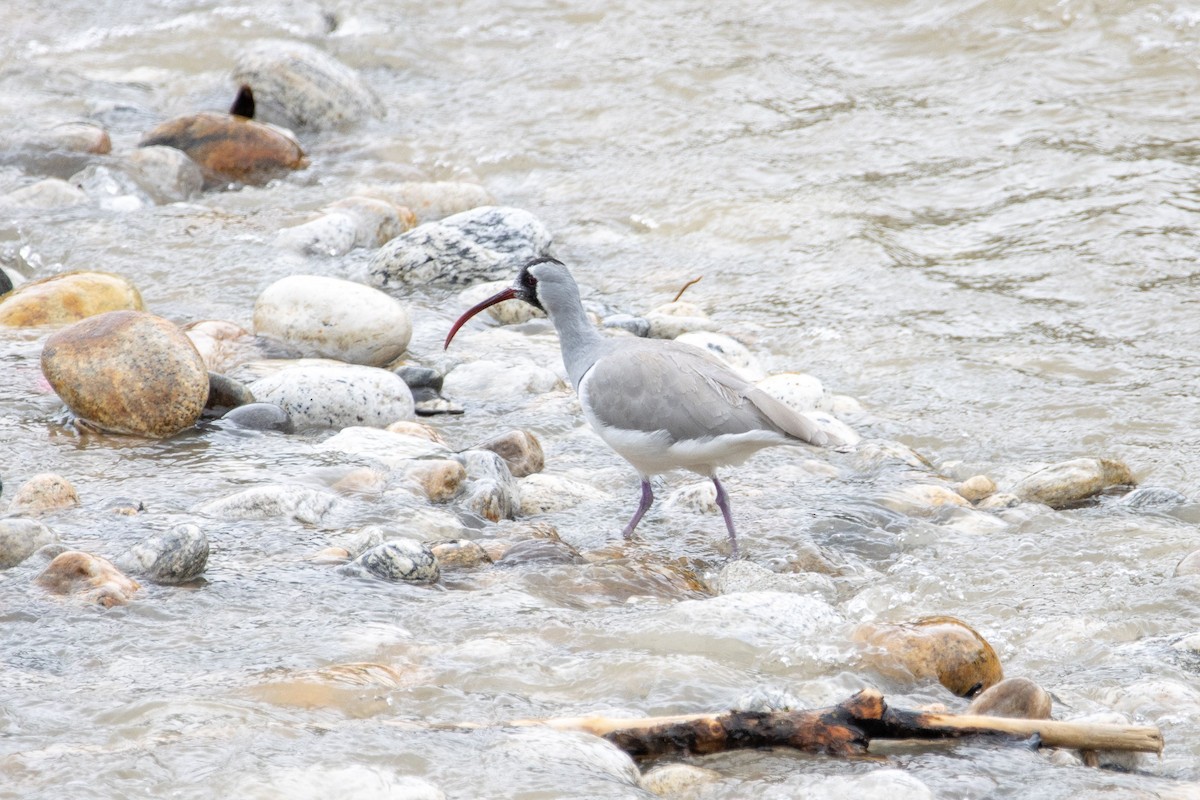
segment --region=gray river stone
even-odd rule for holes
[[[525,430],[515,429],[495,436],[477,445],[473,449],[494,452],[504,460],[514,478],[522,478],[535,473],[541,472],[544,466],[544,455],[542,447],[535,435]]]
[[[398,582],[429,583],[435,582],[441,577],[437,560],[427,545],[412,539],[393,539],[366,550],[342,570],[347,574],[369,574],[386,580]]]
[[[307,486],[280,484],[271,484],[249,488],[228,496],[207,502],[198,507],[197,512],[216,518],[249,520],[256,519],[290,518],[303,523],[314,524],[319,522],[341,502],[337,495]]]
[[[289,413],[279,406],[272,403],[253,402],[233,408],[220,418],[240,428],[249,430],[276,431],[287,434],[295,432],[295,425]]]
[[[368,266],[370,282],[385,289],[418,285],[449,287],[469,285],[485,281],[511,278],[523,263],[547,253],[553,239],[543,224],[529,212],[510,207],[484,206],[421,225],[395,238],[380,248]]]
[[[243,383],[237,380],[221,374],[208,371],[209,391],[205,406],[205,413],[214,416],[221,415],[231,409],[254,403],[255,399],[253,395]]]
[[[1143,486],[1135,489],[1122,497],[1119,502],[1120,506],[1141,511],[1166,511],[1188,502],[1188,498],[1183,494],[1173,489],[1156,486]]]
[[[479,516],[494,522],[504,519],[513,519],[521,512],[519,486],[504,460],[495,452],[480,450],[467,450],[459,456],[467,471],[468,483],[462,505]]]
[[[374,367],[352,365],[342,366],[320,366],[290,367],[253,382],[249,388],[258,400],[276,404],[289,413],[298,429],[326,428],[339,429],[355,426],[383,428],[395,421],[414,418],[414,404],[411,391],[400,377],[389,371]]]
[[[113,562],[126,573],[144,576],[158,583],[171,584],[183,583],[198,577],[206,568],[210,550],[208,538],[196,524],[182,523],[165,532],[150,535]]]
[[[7,569],[17,565],[44,546],[55,542],[59,539],[56,534],[39,521],[17,517],[0,519],[0,569]]]
[[[1135,484],[1135,480],[1128,466],[1119,461],[1099,458],[1079,458],[1055,464],[1035,472],[1019,480],[1009,491],[1027,502],[1039,502],[1054,508],[1063,508],[1076,504],[1112,487]]]

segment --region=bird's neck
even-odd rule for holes
[[[596,329],[588,318],[578,297],[562,298],[552,306],[547,306],[547,311],[559,337],[564,365],[572,384],[577,388],[584,375],[599,356],[600,347],[605,340]]]

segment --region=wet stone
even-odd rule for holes
[[[546,318],[545,312],[520,299],[512,298],[490,306],[484,312],[500,325],[515,325],[522,324],[536,318]],[[472,285],[459,294],[458,302],[463,312],[504,290],[511,285],[511,280],[498,280]]]
[[[729,336],[709,331],[694,331],[681,334],[675,340],[692,346],[703,351],[724,364],[745,380],[753,382],[763,379],[765,374],[758,360],[745,345]]]
[[[912,515],[922,515],[941,508],[950,506],[967,507],[971,504],[951,488],[937,484],[913,484],[890,491],[879,501],[886,507],[903,514]]]
[[[371,248],[378,247],[419,224],[412,210],[383,199],[363,196],[351,196],[335,202],[329,208],[332,213],[346,213],[354,219],[356,224],[356,246]]]
[[[530,394],[542,394],[552,391],[561,385],[558,375],[550,369],[530,363],[501,362],[482,359],[461,364],[450,371],[444,378],[444,391],[451,396],[473,398],[485,401],[494,401],[501,398],[518,399]]]
[[[298,430],[317,428],[342,429],[353,426],[384,427],[397,420],[414,417],[412,393],[400,378],[393,373],[374,367],[348,365],[344,366],[301,366],[288,368],[253,382],[248,386],[257,399],[279,405],[290,414]]]
[[[124,310],[142,311],[143,303],[140,293],[129,281],[118,275],[102,272],[74,271],[23,284],[0,299],[0,327],[27,327],[68,324],[109,311]]]
[[[1117,460],[1094,458],[1079,458],[1050,466],[1029,475],[1019,481],[1011,488],[1011,492],[1025,501],[1042,503],[1056,509],[1072,506],[1113,487],[1134,485],[1136,481],[1127,465]]]
[[[528,539],[513,543],[500,557],[495,559],[495,564],[503,566],[517,566],[529,564],[583,564],[584,558],[571,545],[556,539]]]
[[[414,459],[434,457],[448,457],[449,450],[425,436],[411,435],[373,428],[351,427],[342,430],[316,447],[322,451],[334,451],[372,458],[388,466],[394,467]]]
[[[211,371],[208,373],[209,391],[204,408],[205,416],[221,416],[230,410],[242,406],[254,403],[256,398],[242,382]]]
[[[473,449],[494,452],[503,459],[513,477],[522,478],[535,473],[541,472],[544,466],[544,454],[540,442],[530,431],[515,429],[496,436],[477,445]]]
[[[368,550],[383,544],[392,537],[380,525],[367,525],[351,533],[332,537],[336,546],[345,550],[350,559],[357,558]]]
[[[639,317],[628,314],[614,314],[602,319],[602,327],[626,331],[634,336],[645,338],[650,335],[651,327],[650,322],[643,317]]]
[[[207,187],[217,187],[230,182],[262,185],[293,170],[302,169],[308,165],[308,160],[297,142],[290,134],[268,125],[237,115],[214,112],[202,112],[168,120],[147,132],[140,141],[139,147],[164,146],[180,150],[199,166]]]
[[[526,211],[508,207],[487,206],[453,215],[437,222],[426,223],[391,240],[376,253],[368,267],[371,282],[378,287],[388,289],[410,285],[420,285],[446,288],[509,278],[522,263],[547,254],[552,238],[542,223]]]
[[[1013,494],[1005,492],[997,492],[986,497],[978,501],[976,507],[981,510],[989,511],[993,511],[1016,507],[1021,504],[1021,498]]]
[[[387,426],[386,431],[425,440],[439,445],[446,446],[446,441],[436,429],[423,423],[406,420],[400,420]]]
[[[436,582],[440,576],[437,559],[426,545],[411,539],[394,539],[369,549],[341,569],[347,574],[356,575],[367,574],[386,580],[399,582],[428,583]]]
[[[0,208],[8,209],[49,210],[67,208],[87,204],[90,200],[85,192],[67,181],[57,178],[48,178],[14,190],[0,196]]]
[[[209,541],[201,529],[195,524],[180,524],[165,532],[152,534],[115,560],[116,565],[127,572],[144,576],[158,583],[175,584],[191,581],[204,572],[209,556]]]
[[[700,307],[687,301],[676,301],[656,307],[644,316],[649,326],[648,336],[652,338],[673,339],[685,333],[696,331],[710,331],[715,329],[716,325]]]
[[[1200,575],[1200,550],[1196,550],[1184,557],[1175,567],[1174,574],[1177,577],[1191,576]]]
[[[472,569],[492,563],[492,559],[479,543],[466,539],[455,539],[430,543],[430,549],[437,560],[441,569]]]
[[[164,204],[185,201],[199,194],[204,188],[204,176],[200,166],[179,149],[162,146],[147,146],[138,148],[127,156],[133,175],[139,185],[155,203]]]
[[[37,578],[37,583],[53,593],[75,596],[83,601],[109,607],[126,603],[140,587],[136,581],[127,577],[112,563],[103,558],[79,551],[65,551],[56,556]]]
[[[359,235],[357,222],[350,214],[335,212],[322,215],[306,222],[282,229],[275,237],[274,246],[306,255],[330,257],[342,256],[355,248]]]
[[[1052,699],[1050,693],[1034,682],[1026,678],[1017,677],[1002,680],[975,697],[964,713],[1016,718],[1037,719],[1051,719]]]
[[[60,398],[83,421],[104,431],[162,438],[170,436],[192,426],[200,416],[209,393],[208,371],[189,339],[167,320],[139,311],[114,311],[88,318],[55,333],[46,340],[41,359],[43,373]]]
[[[276,404],[253,402],[229,410],[220,418],[237,427],[248,430],[267,431],[275,431],[286,434],[294,433],[295,425],[287,411]]]
[[[214,518],[250,520],[259,519],[290,518],[305,524],[317,524],[341,502],[337,496],[331,493],[305,486],[271,484],[252,487],[228,496],[207,502],[198,507],[198,512]]]
[[[695,513],[712,514],[719,513],[719,508],[716,501],[717,495],[715,485],[710,480],[696,483],[673,490],[664,503],[665,508],[689,511]]]
[[[110,153],[112,149],[111,139],[107,131],[101,126],[85,122],[66,122],[54,126],[44,131],[38,132],[35,136],[23,143],[38,149],[86,153],[101,155]]]
[[[426,367],[406,365],[395,368],[394,372],[412,389],[424,388],[431,389],[436,392],[441,390],[443,383],[443,376],[436,370]]]
[[[977,475],[964,480],[955,487],[958,494],[968,501],[974,503],[992,495],[996,492],[997,488],[994,482],[985,475]]]
[[[448,502],[456,497],[462,492],[467,476],[465,467],[455,460],[447,459],[414,460],[404,470],[404,480],[418,487],[424,496],[434,503]]]
[[[641,776],[640,784],[642,789],[660,797],[676,799],[694,796],[704,786],[722,781],[721,774],[713,770],[687,764],[677,763],[654,767]]]
[[[1150,486],[1141,486],[1123,496],[1119,502],[1120,506],[1140,511],[1166,511],[1188,502],[1188,498],[1180,492],[1166,487]]]
[[[499,455],[489,451],[469,450],[460,455],[465,465],[469,481],[464,498],[461,502],[462,506],[485,519],[494,522],[504,519],[513,519],[521,510],[519,485]]]
[[[154,204],[154,199],[145,191],[126,165],[118,164],[111,165],[91,164],[69,178],[71,183],[84,191],[95,204],[102,209],[120,212],[134,211]]]
[[[519,484],[522,515],[531,516],[558,512],[590,501],[607,499],[609,495],[587,483],[561,475],[541,473],[536,473],[520,479]]]
[[[231,322],[220,320],[201,320],[184,326],[182,330],[199,352],[208,370],[224,375],[231,369],[241,363],[264,357],[263,342],[255,338],[250,332]]]
[[[380,198],[400,207],[410,209],[421,223],[439,220],[449,216],[476,208],[494,205],[494,199],[483,186],[473,183],[453,181],[405,181],[400,183],[360,187],[355,194]]]
[[[52,473],[43,473],[34,476],[21,485],[14,493],[8,507],[9,513],[41,513],[79,505],[78,493],[72,483],[60,475]]]
[[[830,397],[822,382],[814,376],[802,373],[779,373],[759,380],[756,385],[797,412],[805,413],[817,410],[828,410],[831,404]]]
[[[863,655],[869,666],[891,679],[910,685],[914,681],[936,680],[957,696],[972,697],[1002,680],[1003,674],[999,659],[991,645],[970,626],[952,617],[935,616],[909,623],[893,624],[862,624],[856,630],[853,638],[865,646]]]
[[[58,537],[52,530],[37,520],[14,517],[0,520],[0,570],[11,568],[21,563],[44,546],[56,542]]]

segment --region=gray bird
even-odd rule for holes
[[[455,322],[444,341],[447,348],[458,330],[472,317],[493,305],[515,297],[545,311],[559,335],[563,361],[588,423],[609,446],[635,467],[641,478],[641,502],[622,534],[628,539],[654,500],[649,477],[675,469],[688,469],[712,480],[727,529],[733,558],[738,556],[738,543],[727,495],[716,474],[717,467],[738,465],[762,448],[782,444],[832,446],[843,444],[812,421],[750,383],[699,348],[674,341],[603,337],[586,317],[576,282],[563,264],[552,258],[537,258],[522,267],[513,285],[469,309]]]

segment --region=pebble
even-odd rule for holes
[[[1136,482],[1128,466],[1120,461],[1096,458],[1080,458],[1053,465],[1037,471],[1021,479],[1010,489],[1011,493],[1028,502],[1037,502],[1059,509],[1071,506],[1113,487],[1132,485]]]
[[[1034,681],[1020,677],[1003,679],[975,697],[963,713],[1007,717],[1033,719],[1050,719],[1052,711],[1052,696]]]
[[[745,345],[729,336],[709,331],[690,331],[675,337],[676,341],[691,345],[708,353],[724,364],[745,380],[754,382],[764,379],[765,373],[758,360]]]
[[[590,501],[606,499],[609,495],[589,484],[560,475],[537,473],[520,478],[519,487],[522,515],[530,516],[558,512]]]
[[[256,334],[281,340],[307,357],[325,357],[362,365],[381,367],[392,362],[404,353],[412,336],[411,316],[406,306],[379,290],[351,281],[315,275],[292,275],[274,282],[258,296],[254,310],[254,325]]]
[[[1119,502],[1120,506],[1141,511],[1166,511],[1188,502],[1188,498],[1180,492],[1166,487],[1152,486],[1141,486],[1123,496]]]
[[[295,433],[295,425],[289,413],[279,406],[271,403],[252,402],[232,408],[223,415],[221,419],[239,428],[260,431],[274,431],[286,434]]]
[[[427,583],[435,582],[441,577],[437,560],[427,545],[412,539],[394,539],[368,549],[349,564],[342,568],[346,574],[369,574],[385,580],[400,582]]]
[[[764,391],[799,413],[806,413],[819,410],[829,410],[831,403],[830,396],[820,380],[814,376],[802,373],[781,373],[769,376],[758,381],[756,385]]]
[[[142,146],[127,155],[127,161],[138,184],[156,204],[165,204],[186,201],[198,195],[204,189],[204,175],[199,165],[178,148],[162,146]]]
[[[1000,661],[991,645],[970,626],[952,617],[934,616],[908,623],[892,624],[862,624],[854,631],[854,640],[864,645],[863,655],[868,665],[885,676],[904,685],[934,679],[958,696],[969,697],[998,683],[1003,677]]]
[[[764,591],[804,594],[815,594],[827,601],[836,600],[836,589],[831,579],[826,575],[815,572],[790,573],[784,574],[774,572],[762,566],[746,560],[738,560],[727,563],[721,570],[714,584],[714,588],[718,594],[727,594]]]
[[[288,368],[250,383],[249,389],[259,401],[274,403],[288,412],[298,430],[317,428],[341,429],[354,426],[384,427],[397,420],[410,419],[415,415],[412,394],[404,382],[392,372],[374,367],[352,365],[348,366],[300,366]]]
[[[209,393],[203,409],[211,416],[220,416],[235,408],[246,405],[256,403],[253,395],[243,383],[224,375],[208,371]]]
[[[94,603],[109,607],[126,603],[140,587],[136,581],[126,576],[110,562],[103,558],[79,551],[66,551],[57,555],[37,578],[37,583],[53,593],[75,595],[85,602]]]
[[[90,200],[85,192],[67,181],[57,178],[47,178],[40,181],[11,191],[0,196],[0,208],[11,209],[39,210],[43,211],[68,208],[87,204]]]
[[[1196,550],[1185,556],[1176,566],[1174,572],[1174,577],[1179,577],[1196,575],[1200,575],[1200,550]]]
[[[127,572],[144,576],[158,583],[167,584],[177,584],[190,581],[202,574],[206,567],[210,551],[208,538],[196,524],[182,523],[165,532],[151,534],[115,560],[116,565]]]
[[[648,324],[648,336],[652,338],[673,339],[685,333],[700,331],[713,331],[717,326],[699,306],[686,301],[676,301],[656,307],[644,316]]]
[[[58,536],[49,528],[37,520],[16,517],[14,518],[0,519],[0,570],[11,568],[19,564],[44,546],[58,541]]]
[[[335,494],[310,487],[284,484],[270,484],[248,488],[225,497],[206,502],[197,508],[198,512],[211,517],[234,520],[289,518],[305,524],[317,524],[342,501]]]
[[[984,475],[975,475],[957,484],[955,488],[958,494],[971,503],[975,503],[994,494],[997,490],[995,483],[988,477]]]
[[[468,450],[461,454],[469,480],[462,506],[488,521],[497,522],[502,519],[512,519],[521,512],[521,506],[519,485],[500,456],[490,451]]]
[[[10,513],[24,514],[39,513],[80,505],[76,488],[65,478],[55,473],[42,473],[34,476],[18,487],[11,500],[8,509]]]
[[[522,478],[542,471],[544,464],[544,455],[542,447],[536,436],[528,431],[519,429],[515,429],[497,435],[475,446],[471,449],[491,451],[500,456],[506,463],[513,477]]]
[[[309,163],[299,144],[290,133],[239,115],[214,112],[202,112],[167,120],[146,133],[139,143],[139,147],[166,146],[182,151],[200,168],[206,186],[214,187],[231,182],[262,185],[291,171],[305,168]]]
[[[448,444],[440,433],[434,428],[423,423],[406,420],[399,420],[387,426],[386,431],[402,435],[426,440],[444,447]]]
[[[486,313],[500,325],[515,325],[524,323],[536,318],[546,318],[545,312],[520,299],[514,298],[487,307]],[[486,282],[474,285],[462,291],[458,297],[458,302],[463,312],[503,290],[511,285],[511,279]]]
[[[499,399],[516,399],[532,394],[544,394],[562,386],[563,382],[555,371],[527,362],[505,362],[482,359],[458,365],[445,375],[443,389],[447,394],[457,397],[467,397],[489,402]]]
[[[26,327],[70,324],[108,311],[127,310],[141,311],[144,307],[140,293],[129,281],[118,275],[104,272],[73,271],[22,284],[0,300],[0,327]]]
[[[696,796],[696,792],[705,786],[719,782],[722,778],[721,774],[713,770],[686,764],[676,763],[653,767],[641,776],[640,785],[643,790],[658,796],[679,800]]]
[[[479,543],[466,539],[453,539],[429,543],[429,547],[438,562],[441,569],[472,569],[492,563],[492,559]]]
[[[376,253],[368,266],[371,283],[382,288],[416,285],[449,288],[493,280],[510,279],[523,263],[547,253],[553,238],[541,222],[526,211],[510,207],[484,206],[421,225],[391,240]]]
[[[466,481],[467,473],[463,465],[457,461],[449,459],[427,459],[412,461],[404,470],[404,480],[418,487],[424,496],[432,502],[437,503],[450,502],[462,492]]]
[[[614,314],[602,319],[602,326],[606,328],[625,331],[640,338],[649,337],[651,328],[650,323],[647,319],[627,314]]]
[[[1021,504],[1021,498],[1013,494],[1005,492],[998,492],[987,496],[977,502],[976,507],[981,510],[989,511],[993,511],[1016,507]]]
[[[444,458],[449,456],[449,451],[442,445],[422,436],[415,436],[376,428],[350,427],[342,430],[316,446],[317,451],[335,451],[374,459],[385,465],[393,467],[413,459],[426,458]]]
[[[431,182],[413,181],[380,186],[361,187],[356,191],[357,195],[381,198],[396,206],[411,210],[420,223],[433,221],[476,208],[494,204],[494,199],[484,187],[474,183],[451,181],[435,181]]]
[[[268,122],[299,130],[319,131],[343,128],[369,118],[382,116],[382,106],[357,72],[316,47],[297,41],[265,41],[254,46],[238,58],[233,71],[233,81],[253,87],[257,107],[256,116]]]
[[[41,359],[43,373],[60,398],[81,420],[104,431],[165,438],[192,426],[200,416],[209,394],[208,371],[189,339],[169,321],[141,311],[112,311],[88,318],[53,334],[46,340]]]

